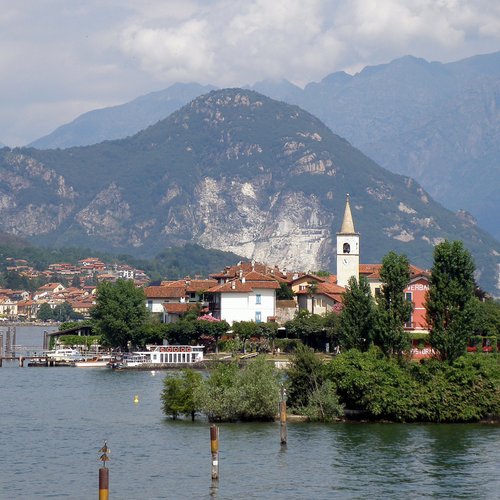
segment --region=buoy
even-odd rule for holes
[[[138,404],[139,402],[139,397],[140,396],[136,395],[134,397],[134,404]]]

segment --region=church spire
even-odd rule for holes
[[[346,199],[346,203],[343,221],[341,227],[340,234],[355,234],[355,230],[350,206],[350,198],[348,193]]]

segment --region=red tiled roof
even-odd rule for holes
[[[333,299],[338,302],[342,302],[342,295],[345,291],[345,288],[333,283],[325,282],[327,283],[319,283],[316,288],[314,295],[324,295]],[[310,289],[303,290],[299,290],[296,295],[306,295],[310,294]]]
[[[282,272],[278,267],[272,267],[262,263],[246,261],[233,266],[227,266],[222,272],[209,275],[211,278],[220,279],[229,279],[239,277],[241,271],[245,274],[254,271],[279,281],[288,281],[289,277],[287,273]]]
[[[207,290],[207,289],[212,287],[217,284],[217,281],[213,279],[207,279],[203,280],[191,280],[186,286],[186,291],[189,292],[197,292]]]
[[[380,272],[383,264],[360,264],[359,269],[360,275],[364,275],[368,278],[376,279],[380,279]],[[425,276],[429,276],[430,274],[429,272],[411,264],[410,263],[409,269],[410,267],[410,276],[411,278],[422,275]]]
[[[219,285],[213,287],[208,290],[208,292],[215,293],[250,293],[253,289],[251,285],[247,282],[243,283],[237,279],[226,283]]]
[[[182,314],[195,307],[195,304],[185,303],[168,303],[163,305],[165,311],[170,314]]]
[[[156,286],[151,286],[149,287],[145,287],[144,291],[147,298],[180,298],[185,296],[185,289],[178,287]]]
[[[326,282],[326,278],[324,277],[317,276],[313,274],[309,273],[303,273],[298,276],[299,277],[293,278],[292,277],[291,284],[293,285],[302,281],[314,281],[318,283]]]
[[[232,281],[219,285],[213,287],[208,290],[208,292],[215,293],[249,293],[255,290],[262,289],[276,289],[281,288],[277,281],[271,279],[261,281],[247,280],[245,275],[245,282],[239,279],[233,279]],[[256,277],[260,273],[255,273],[254,277]]]
[[[260,281],[258,282],[266,281],[271,282],[276,281],[275,278],[271,277],[268,275],[255,271],[251,271],[242,275],[244,276],[246,281]]]

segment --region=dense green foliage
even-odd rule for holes
[[[206,249],[196,244],[188,243],[181,246],[171,247],[160,252],[155,257],[148,260],[139,261],[136,259],[131,259],[153,279],[178,279],[187,276],[197,276],[195,275],[207,276],[211,273],[218,272],[231,262],[237,262],[243,259],[242,257],[230,252],[226,252],[218,250]]]
[[[373,335],[374,313],[374,302],[372,297],[367,279],[361,275],[359,282],[353,277],[350,277],[346,291],[343,296],[343,308],[340,314],[339,334],[338,332],[340,346],[344,349],[356,348],[363,351],[367,350],[371,343]]]
[[[188,370],[179,375],[169,376],[165,379],[162,396],[163,408],[166,415],[171,415],[174,419],[180,414],[189,415],[193,418],[197,411],[202,412],[211,421],[262,420],[271,420],[275,417],[280,394],[281,381],[279,374],[272,364],[267,362],[264,357],[260,356],[244,365],[241,369],[234,363],[221,363],[216,366],[205,380]]]
[[[377,300],[375,319],[374,343],[378,345],[387,356],[395,354],[401,356],[409,346],[409,339],[404,330],[404,324],[411,317],[412,305],[405,297],[404,291],[410,280],[409,259],[404,255],[399,255],[391,251],[383,258],[380,275],[382,284],[381,293]]]
[[[104,282],[98,287],[95,307],[92,308],[91,313],[96,333],[101,335],[105,343],[112,347],[118,347],[126,351],[132,345],[139,345],[143,343],[141,337],[141,330],[146,321],[147,315],[144,291],[136,287],[132,281],[120,279],[114,283]]]
[[[400,364],[397,359],[384,357],[378,349],[374,348],[365,353],[353,349],[333,359],[327,369],[327,378],[335,383],[342,403],[347,407],[364,411],[368,418],[397,421],[460,422],[478,421],[490,414],[500,414],[500,374],[497,357],[491,356],[470,355],[460,358],[452,365],[435,360],[419,363]]]
[[[64,335],[58,338],[58,342],[66,346],[84,346],[88,349],[90,349],[97,344],[101,344],[101,337],[94,335],[90,336],[68,335]]]
[[[294,293],[290,286],[289,287],[286,283],[282,282],[281,284],[280,282],[280,287],[276,292],[276,299],[279,300],[290,300],[294,299],[295,294]]]
[[[310,314],[307,310],[303,310],[298,313],[294,319],[285,323],[286,334],[288,338],[296,338],[301,340],[304,344],[317,349],[324,350],[327,343],[333,345],[338,327],[338,313],[330,313],[323,316],[316,314]]]
[[[326,379],[326,366],[309,348],[302,346],[297,349],[292,357],[290,366],[287,370],[288,401],[293,411],[308,416],[311,420],[320,421],[332,421],[343,415],[343,408],[336,393],[336,386],[332,381]]]
[[[488,336],[495,335],[500,339],[500,303],[496,302],[491,299],[486,299],[478,303],[478,317],[475,326],[475,333],[478,334]]]
[[[451,242],[445,241],[434,248],[434,263],[431,271],[430,288],[426,304],[427,318],[430,328],[429,344],[440,353],[441,360],[453,361],[465,353],[468,339],[473,332],[476,324],[479,305],[474,295],[475,288],[474,275],[475,266],[471,254],[464,247],[462,242],[458,241]]]
[[[199,404],[196,398],[199,388],[203,383],[202,374],[191,369],[183,369],[179,375],[175,376],[167,376],[164,380],[164,388],[161,397],[163,405],[163,410],[166,415],[171,415],[174,420],[180,415],[190,416],[193,421],[197,411],[199,411]]]
[[[75,328],[86,326],[92,326],[92,321],[90,320],[85,320],[81,321],[69,321],[63,322],[59,324],[58,329],[59,331],[63,331]]]
[[[49,304],[43,303],[40,307],[38,314],[38,319],[45,321],[52,320],[60,322],[69,322],[67,321],[82,319],[83,315],[74,311],[72,306],[67,302],[63,302],[62,304],[58,304],[52,309]]]

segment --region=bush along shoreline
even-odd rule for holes
[[[290,359],[290,366],[286,371],[278,370],[261,355],[240,368],[236,363],[223,363],[210,370],[207,377],[190,369],[168,375],[164,381],[164,388],[161,396],[165,415],[173,418],[202,415],[212,422],[273,421],[276,417],[281,387],[287,388],[289,413],[303,416],[311,422],[331,422],[347,420],[444,423],[467,422],[497,422],[500,414],[500,370],[497,355],[469,354],[449,363],[431,359],[417,363],[398,358],[387,357],[376,347],[364,352],[353,349],[324,362],[307,347],[299,347]]]

